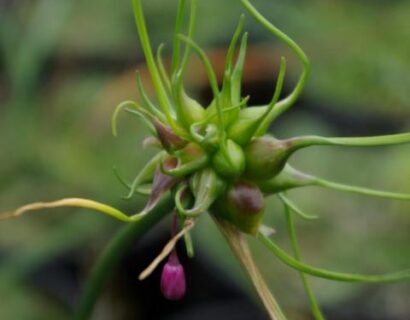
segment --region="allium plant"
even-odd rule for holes
[[[159,149],[158,153],[152,158],[129,185],[123,182],[129,189],[128,199],[137,193],[149,196],[143,211],[130,216],[108,205],[83,198],[68,198],[52,202],[32,203],[5,214],[1,218],[16,218],[29,211],[67,206],[93,209],[124,222],[142,225],[159,207],[161,198],[173,202],[174,210],[170,211],[178,222],[174,225],[171,239],[160,254],[140,275],[140,279],[146,278],[164,259],[168,259],[163,268],[160,288],[166,298],[173,300],[181,299],[185,293],[185,271],[178,258],[175,246],[179,239],[184,239],[189,257],[193,255],[193,247],[189,232],[193,228],[198,217],[209,213],[215,221],[249,276],[271,319],[285,319],[284,315],[262,278],[252,258],[245,235],[256,237],[269,251],[290,267],[299,271],[315,319],[324,319],[305,275],[340,281],[380,283],[410,278],[410,270],[380,275],[366,275],[348,274],[321,269],[305,264],[301,260],[294,222],[294,214],[301,218],[310,220],[318,218],[304,212],[285,194],[290,189],[314,186],[377,197],[400,200],[410,200],[410,195],[376,190],[337,183],[299,171],[288,163],[290,157],[300,149],[316,145],[362,147],[410,143],[410,133],[371,137],[333,138],[317,136],[300,136],[281,140],[267,133],[270,125],[294,104],[303,90],[310,68],[309,60],[301,48],[291,39],[261,15],[248,0],[240,1],[248,13],[270,33],[288,46],[302,64],[303,70],[293,90],[288,96],[280,100],[286,69],[286,59],[282,57],[274,91],[270,103],[262,106],[248,106],[248,97],[241,94],[241,80],[246,54],[248,34],[243,32],[244,16],[240,18],[227,52],[221,86],[205,53],[193,40],[196,11],[196,0],[190,0],[189,24],[185,35],[183,31],[187,7],[186,0],[179,0],[173,43],[172,63],[168,71],[163,62],[161,44],[155,57],[152,51],[140,0],[133,0],[134,15],[140,40],[156,95],[156,102],[152,101],[145,91],[140,77],[137,72],[137,83],[141,101],[125,101],[116,108],[112,118],[113,135],[117,134],[116,118],[121,109],[136,115],[146,123],[152,134],[142,144]],[[211,103],[205,107],[188,95],[184,87],[184,79],[191,51],[198,55],[206,70],[213,96]],[[273,228],[262,224],[265,211],[265,198],[272,195],[278,197],[283,204],[289,234],[294,252],[290,255],[278,246],[272,236]]]

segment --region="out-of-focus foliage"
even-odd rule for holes
[[[0,2],[0,151],[0,212],[34,200],[50,200],[66,196],[90,196],[133,212],[142,204],[123,202],[120,197],[124,191],[111,172],[112,165],[117,164],[123,176],[132,177],[149,157],[139,149],[146,130],[137,119],[122,118],[119,139],[112,138],[110,132],[110,114],[117,103],[135,95],[133,71],[142,60],[129,1],[95,0],[80,1],[50,0]],[[406,1],[301,0],[285,1],[255,0],[255,5],[302,46],[312,61],[312,72],[303,100],[294,107],[302,110],[281,118],[273,131],[282,138],[301,133],[333,135],[375,134],[410,130],[410,100],[410,3]],[[290,193],[312,213],[320,214],[321,220],[310,223],[301,222],[301,241],[308,262],[342,271],[380,272],[409,267],[410,257],[408,250],[410,224],[408,204],[312,190],[309,194]],[[98,215],[85,214],[79,210],[59,210],[52,213],[38,213],[20,220],[0,224],[0,294],[2,298],[1,319],[60,319],[68,312],[54,299],[48,299],[26,283],[27,278],[40,265],[69,250],[81,247],[80,255],[95,254],[120,224]],[[353,149],[315,149],[301,153],[294,161],[300,168],[338,180],[385,189],[410,192],[409,145],[360,151]],[[376,291],[363,308],[400,318],[410,311],[406,303],[410,296],[408,283],[391,285],[382,288],[347,284],[340,286],[317,281],[315,285],[326,310],[338,306],[354,308],[368,289]],[[236,0],[216,1],[199,1],[200,16],[195,37],[204,48],[224,47],[242,10]],[[257,258],[279,299],[292,308],[303,308],[305,304],[296,274],[265,258],[267,252],[255,246]],[[150,0],[144,2],[148,25],[154,46],[165,40],[168,50],[177,1]],[[229,256],[227,246],[216,236],[217,230],[205,219],[199,222],[195,236],[210,256]],[[250,17],[246,21],[251,40],[272,44],[272,58],[288,52],[254,23]],[[281,208],[273,199],[266,219],[277,229],[277,237],[285,241]],[[291,87],[300,70],[298,65],[290,63],[290,75],[286,86]],[[232,268],[232,260],[215,259],[226,263],[220,267]],[[268,102],[270,95],[256,98]],[[236,268],[239,280],[245,277]]]

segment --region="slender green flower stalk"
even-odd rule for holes
[[[222,82],[219,87],[217,76],[207,55],[193,39],[196,16],[196,0],[190,0],[189,21],[186,32],[184,24],[188,1],[179,0],[173,43],[172,64],[169,72],[166,68],[162,56],[163,44],[159,47],[154,58],[140,0],[132,0],[137,30],[155,91],[157,104],[153,102],[145,91],[141,78],[137,72],[137,86],[142,101],[126,101],[118,105],[113,114],[112,121],[113,135],[117,135],[117,117],[121,110],[139,116],[149,128],[152,136],[144,141],[144,145],[157,147],[161,150],[147,164],[129,185],[122,181],[129,191],[125,198],[129,199],[136,194],[149,195],[143,211],[128,215],[108,205],[91,200],[79,198],[69,198],[51,202],[40,202],[29,204],[2,215],[0,219],[16,218],[30,211],[70,206],[91,209],[125,222],[138,224],[141,219],[155,211],[162,198],[172,196],[178,222],[170,240],[155,260],[138,277],[143,279],[150,275],[163,260],[168,259],[163,270],[161,289],[167,298],[173,300],[182,298],[185,292],[185,272],[176,255],[175,246],[180,239],[184,239],[189,257],[194,255],[190,231],[195,227],[197,217],[207,213],[213,217],[249,276],[271,319],[285,319],[285,315],[266,285],[254,262],[244,234],[256,237],[278,259],[299,272],[315,319],[325,319],[309,284],[308,275],[338,281],[363,282],[374,283],[398,281],[410,278],[410,270],[378,275],[348,274],[326,270],[305,264],[302,260],[293,218],[293,214],[310,221],[319,217],[303,212],[286,194],[287,190],[312,186],[390,199],[410,201],[410,194],[382,191],[337,183],[302,172],[292,167],[288,162],[292,155],[301,149],[316,146],[331,146],[360,147],[403,144],[410,143],[410,133],[371,137],[335,138],[315,136],[303,136],[280,140],[268,134],[268,129],[275,120],[292,106],[301,94],[310,70],[310,63],[304,51],[290,38],[271,23],[247,0],[240,1],[247,12],[266,30],[290,48],[302,64],[302,72],[294,88],[288,96],[280,100],[286,72],[286,60],[282,56],[275,89],[270,102],[263,106],[248,106],[248,97],[242,95],[241,84],[247,46],[248,34],[243,32],[245,16],[241,16],[227,52]],[[265,211],[265,198],[274,194],[282,201],[293,251],[292,256],[280,248],[272,238],[272,229],[262,224]],[[213,95],[211,103],[205,107],[188,95],[184,87],[184,79],[191,52],[196,54],[202,62],[207,74]],[[237,60],[233,58],[238,47]]]

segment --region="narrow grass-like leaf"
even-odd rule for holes
[[[231,76],[232,69],[233,65],[233,57],[235,50],[237,42],[243,30],[245,16],[241,15],[237,26],[235,30],[232,38],[226,55],[225,64],[224,70],[228,71],[229,76]]]
[[[305,147],[317,145],[323,145],[346,146],[356,147],[377,146],[392,145],[401,144],[405,144],[410,143],[410,133],[402,133],[400,134],[384,135],[380,136],[364,137],[332,137],[310,136],[304,136],[293,138],[295,146],[301,147]]]
[[[192,39],[193,37],[196,22],[197,10],[197,0],[191,0],[191,4],[190,17],[188,29],[188,38]],[[190,46],[186,46],[184,52],[184,56],[183,56],[180,68],[181,73],[184,73],[189,59],[190,53]]]
[[[162,53],[163,53],[164,44],[162,43],[161,43],[158,48],[157,51],[156,58],[160,74],[161,77],[167,90],[168,94],[172,94],[171,83],[170,77],[169,77],[165,66],[163,57]]]
[[[137,86],[139,94],[142,99],[143,104],[147,110],[158,118],[163,122],[167,121],[166,120],[164,114],[159,110],[157,108],[151,100],[145,90],[140,73],[137,70],[136,74],[136,78]]]
[[[244,22],[244,15],[241,15],[237,26],[235,30],[228,49],[225,60],[224,72],[224,76],[221,93],[220,97],[222,105],[228,106],[236,103],[232,99],[232,95],[231,91],[232,87],[231,81],[232,79],[233,57],[235,50],[237,42],[243,30]]]
[[[303,89],[310,70],[310,63],[306,55],[302,49],[289,37],[275,26],[263,16],[260,13],[248,0],[241,0],[242,3],[251,15],[266,29],[271,33],[278,38],[283,42],[293,51],[303,64],[303,71],[294,89],[289,96],[277,103],[271,117],[272,121],[288,109],[293,105],[300,95]]]
[[[258,235],[258,239],[276,256],[283,262],[289,266],[299,271],[321,278],[332,280],[348,282],[378,283],[391,282],[395,282],[407,279],[410,279],[410,269],[381,275],[373,275],[351,274],[331,271],[310,266],[299,261],[290,256],[276,245],[273,241],[261,233],[259,231]]]
[[[231,100],[234,105],[240,102],[241,96],[242,75],[245,62],[247,46],[248,33],[245,32],[242,37],[239,51],[236,63],[232,72],[231,81]]]
[[[286,59],[283,57],[281,57],[279,72],[277,79],[275,88],[273,96],[264,115],[261,118],[259,127],[256,130],[256,136],[261,136],[265,134],[268,130],[271,123],[274,115],[272,111],[273,111],[279,98],[283,88],[284,80],[286,72]]]
[[[327,180],[320,178],[316,178],[316,181],[314,185],[330,189],[360,194],[370,196],[383,198],[410,201],[410,194],[392,192],[376,190],[368,188],[361,187],[338,183]]]
[[[166,152],[160,152],[150,160],[138,174],[134,179],[129,188],[129,192],[127,196],[124,197],[124,199],[130,199],[142,184],[149,183],[151,183],[154,177],[155,171],[158,168],[160,160],[161,160],[165,153]]]
[[[142,113],[143,109],[138,104],[133,101],[125,101],[116,106],[112,115],[111,123],[112,131],[113,136],[116,137],[118,132],[117,129],[117,121],[119,113],[123,110],[124,110],[133,114],[136,115],[142,119],[147,126],[150,131],[155,135],[156,133],[155,129],[151,121],[147,119],[147,115],[150,114],[146,112]],[[128,107],[132,107],[134,109],[128,109]]]
[[[316,185],[317,178],[313,176],[302,172],[294,168],[287,163],[284,168],[278,175],[273,178],[266,180],[257,181],[258,185],[265,194],[276,194],[288,190],[308,186]]]
[[[178,3],[176,22],[174,34],[173,47],[173,53],[172,58],[171,73],[174,74],[178,68],[179,64],[180,56],[180,39],[178,36],[181,32],[184,20],[184,17],[186,5],[186,0],[179,0]]]
[[[113,166],[113,170],[114,174],[117,179],[126,189],[131,190],[132,186],[132,184],[127,182],[119,173],[116,167],[117,166]],[[151,188],[149,187],[139,187],[134,189],[135,192],[140,194],[143,195],[149,195],[151,192]]]
[[[143,49],[147,64],[153,83],[158,99],[160,105],[164,113],[168,123],[173,129],[176,133],[180,134],[184,134],[184,130],[176,124],[175,120],[172,116],[171,111],[172,106],[166,94],[166,91],[157,67],[152,51],[149,38],[146,27],[144,15],[143,14],[140,0],[133,0],[133,6],[135,21],[139,35],[140,42]]]
[[[257,183],[261,190],[267,194],[276,194],[290,189],[309,186],[314,186],[341,191],[361,194],[369,196],[406,201],[410,201],[410,194],[385,191],[377,190],[356,186],[338,183],[301,172],[288,165],[286,165],[284,169],[275,177],[269,180],[258,181]]]
[[[285,206],[298,215],[302,218],[308,220],[314,220],[320,218],[316,215],[313,215],[305,213],[305,212],[298,207],[283,193],[278,193],[278,196]]]
[[[301,257],[300,249],[299,247],[295,224],[291,212],[291,208],[284,202],[285,215],[289,236],[291,240],[292,247],[294,256],[297,261],[302,262]],[[311,287],[310,286],[307,276],[302,272],[300,272],[300,276],[305,290],[308,297],[309,303],[313,314],[316,320],[324,320],[324,316],[323,316],[319,306],[317,300]],[[286,196],[282,195],[284,196],[286,200]]]
[[[17,218],[29,212],[45,209],[57,208],[62,207],[73,207],[89,209],[99,212],[112,217],[118,220],[125,222],[133,222],[139,220],[143,215],[139,215],[129,216],[117,209],[105,204],[95,201],[87,199],[79,198],[66,198],[58,200],[49,202],[37,202],[25,205],[13,211],[7,212],[0,214],[0,220],[12,219]]]
[[[171,85],[173,88],[174,93],[176,91],[174,87],[174,86],[178,85],[174,82],[179,81],[183,82],[183,80],[189,59],[191,46],[187,45],[186,44],[183,57],[178,69],[173,71],[172,74],[172,78]],[[187,38],[192,39],[194,31],[196,20],[197,5],[197,1],[195,0],[191,0],[190,18],[189,22]],[[176,33],[175,36],[180,41],[179,33]]]
[[[182,40],[186,42],[190,46],[191,46],[198,55],[203,63],[205,67],[213,94],[215,100],[216,107],[218,114],[219,123],[221,134],[225,133],[224,132],[224,125],[222,111],[219,101],[219,91],[217,79],[216,75],[214,71],[210,62],[205,53],[195,42],[188,38],[182,35],[179,35]]]

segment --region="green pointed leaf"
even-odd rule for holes
[[[172,69],[172,74],[173,73],[178,69],[180,57],[180,39],[178,36],[181,32],[184,20],[185,9],[186,5],[186,0],[179,0],[178,2],[178,6],[174,36],[173,45],[172,66],[171,71]]]
[[[130,199],[135,193],[140,186],[147,183],[151,183],[153,181],[155,173],[159,165],[160,160],[162,159],[165,153],[164,152],[160,152],[150,160],[138,174],[134,179],[130,186],[128,195],[125,196],[124,199]]]
[[[155,135],[156,133],[155,129],[151,121],[154,117],[143,109],[143,108],[133,101],[124,101],[116,106],[112,115],[111,123],[112,131],[113,136],[116,137],[118,132],[117,129],[117,121],[119,113],[123,110],[124,110],[133,114],[136,115],[142,119],[147,126],[150,131]],[[134,109],[129,109],[127,108],[131,107]]]
[[[227,129],[227,136],[238,144],[243,146],[248,144],[250,140],[251,140],[260,124],[260,121],[266,111],[267,107],[263,106],[264,107],[250,107],[240,110],[239,114],[237,118]]]
[[[372,275],[352,274],[336,272],[313,267],[303,263],[290,256],[276,245],[273,241],[261,233],[258,233],[258,239],[274,254],[283,262],[289,266],[301,272],[309,274],[314,276],[331,280],[350,282],[378,283],[389,282],[394,282],[404,280],[410,278],[410,269],[397,272],[380,275]]]
[[[188,130],[192,124],[195,123],[204,121],[206,117],[206,111],[198,102],[187,95],[183,87],[182,78],[182,73],[176,74],[175,80],[173,84],[173,95],[176,102],[176,111],[179,122],[183,123]]]
[[[380,136],[364,137],[332,137],[310,136],[304,136],[293,138],[295,144],[301,147],[305,147],[317,145],[349,146],[353,147],[374,146],[392,145],[401,144],[405,144],[410,143],[410,133],[403,133],[399,134],[385,135]]]
[[[302,263],[299,245],[294,221],[290,210],[294,210],[284,202],[286,223],[287,223],[288,231],[291,241],[294,256],[296,260]],[[300,276],[306,293],[308,297],[309,303],[313,314],[316,320],[325,320],[319,306],[317,300],[311,287],[310,286],[307,276],[302,272],[300,272]],[[282,195],[284,199],[287,199],[286,196]]]
[[[287,208],[291,209],[290,210],[298,215],[302,218],[306,220],[315,220],[319,218],[317,215],[311,215],[306,213],[298,207],[283,193],[278,193],[278,196]]]
[[[182,135],[186,132],[175,123],[174,117],[173,119],[171,111],[172,106],[166,94],[166,90],[162,82],[160,74],[153,55],[147,30],[140,0],[132,0],[134,13],[135,21],[141,44],[146,60],[149,72],[151,76],[152,80],[158,99],[160,105],[165,115],[166,119],[168,123],[171,127],[177,134]]]
[[[245,158],[244,153],[241,147],[232,140],[228,139],[225,146],[221,146],[221,147],[212,158],[212,162],[213,166],[218,173],[219,174],[225,177],[239,177],[243,172],[245,168]]]
[[[301,75],[295,87],[289,96],[277,103],[275,107],[272,112],[271,121],[272,121],[291,107],[299,97],[303,89],[310,70],[310,63],[306,55],[300,47],[289,37],[275,26],[269,21],[247,0],[241,0],[242,3],[247,10],[255,19],[258,22],[273,35],[283,42],[290,48],[303,64],[303,70]]]
[[[133,222],[138,220],[143,217],[141,215],[129,216],[117,209],[108,205],[93,200],[80,198],[66,198],[58,200],[49,202],[38,202],[25,205],[15,210],[9,212],[1,213],[0,216],[0,220],[4,220],[18,218],[27,213],[40,210],[47,209],[63,207],[75,207],[79,208],[90,209],[104,214],[121,221],[126,222]]]
[[[376,190],[368,188],[361,187],[343,184],[338,183],[327,180],[320,178],[316,178],[316,182],[311,185],[314,185],[330,189],[347,192],[356,193],[364,195],[382,198],[392,199],[399,200],[410,201],[410,194],[392,192]]]
[[[216,75],[209,60],[206,55],[204,51],[194,42],[190,39],[182,35],[180,35],[181,40],[186,41],[187,45],[191,46],[198,55],[205,67],[214,97],[214,101],[216,109],[218,115],[218,119],[220,130],[220,134],[224,134],[224,124],[222,110],[219,100],[219,91],[217,79]]]
[[[235,66],[232,72],[231,81],[231,100],[234,105],[240,103],[241,96],[242,76],[245,62],[247,46],[248,33],[245,32],[242,37],[238,57]]]
[[[163,51],[164,45],[162,42],[157,49],[156,59],[158,66],[160,74],[162,81],[163,81],[168,93],[171,94],[172,92],[171,85],[171,81],[169,76],[168,75],[166,68],[164,64],[164,61],[162,53]]]
[[[265,113],[261,118],[259,127],[255,131],[255,136],[261,136],[266,134],[273,119],[274,115],[273,111],[280,96],[283,87],[286,70],[286,59],[283,57],[281,57],[280,67],[273,96],[271,101]]]
[[[267,194],[274,194],[295,188],[307,186],[311,186],[316,184],[316,177],[309,175],[295,169],[287,164],[284,168],[278,175],[273,178],[266,180],[260,180],[256,181],[256,182],[263,192]]]
[[[163,122],[166,121],[165,118],[164,114],[159,110],[157,108],[148,96],[143,85],[140,73],[137,70],[136,75],[137,86],[139,94],[142,99],[143,104],[147,110],[148,111],[154,115]]]

